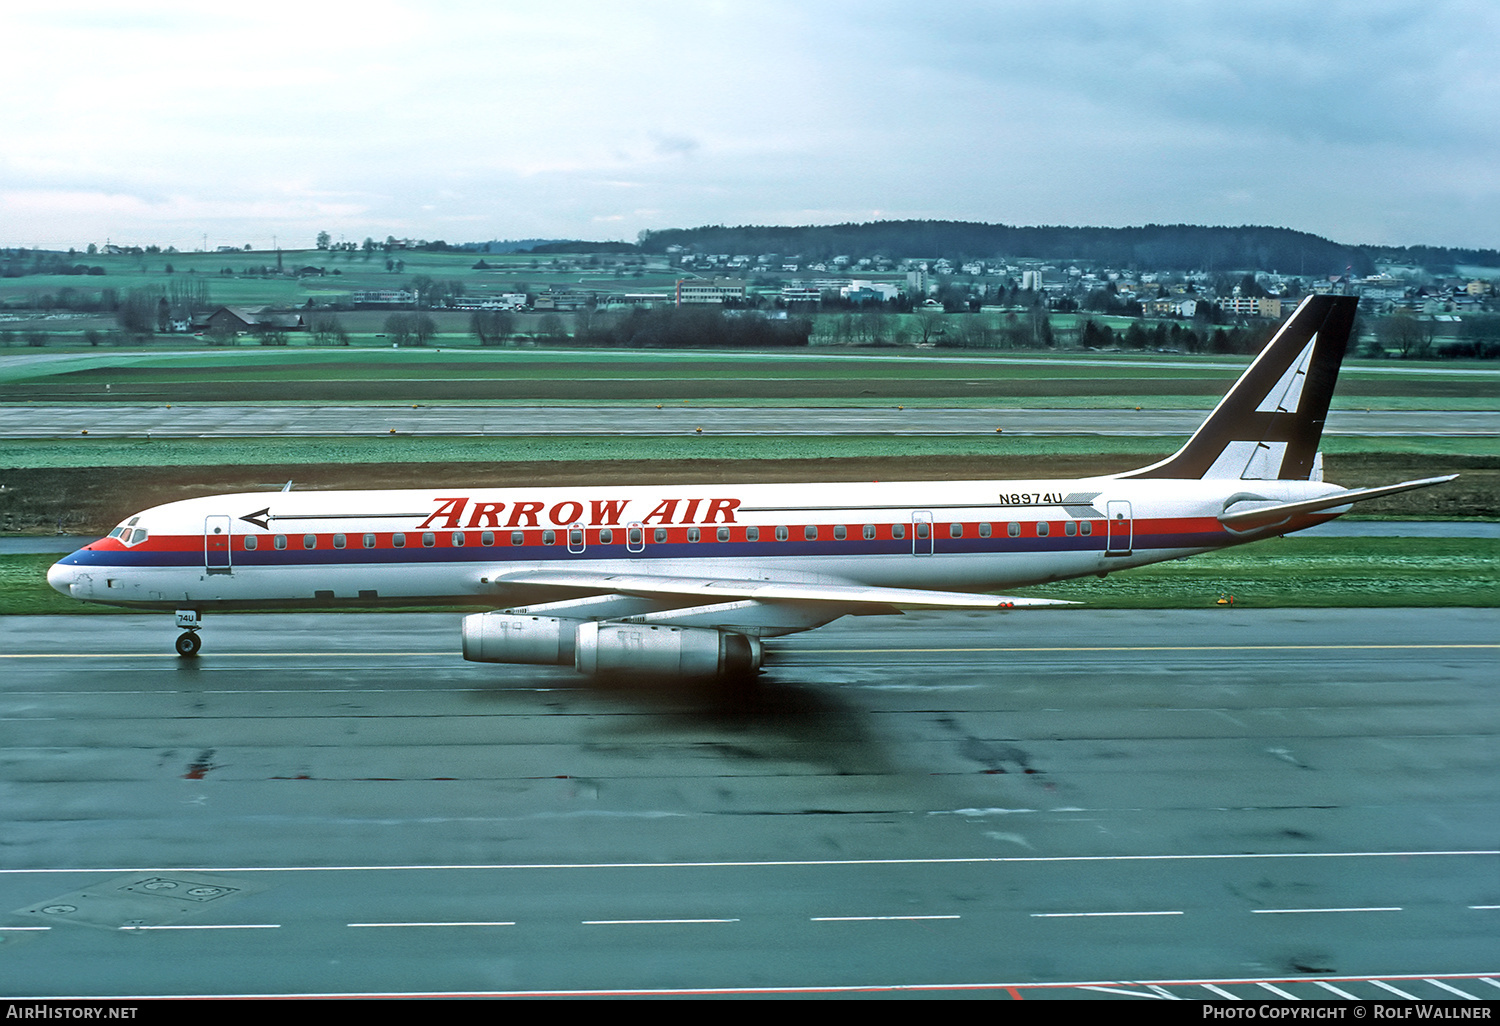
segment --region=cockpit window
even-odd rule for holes
[[[143,528],[136,528],[122,536],[122,541],[128,546],[132,546],[145,541],[148,536],[148,531]]]

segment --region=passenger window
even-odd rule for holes
[[[495,535],[493,531],[484,531],[481,535],[481,544],[486,547],[494,546],[495,542]]]
[[[901,524],[893,524],[891,528],[892,538],[898,540],[904,539],[905,535],[905,525]]]
[[[644,532],[642,528],[638,527],[630,527],[627,533],[627,545],[633,547],[639,547],[643,545],[644,541]]]
[[[962,524],[957,522],[950,524],[950,538],[961,538],[964,532],[964,528]]]
[[[836,540],[846,540],[847,532],[845,525],[836,525],[834,528],[834,536]]]
[[[1009,522],[1007,528],[1007,532],[1010,537],[1020,537],[1020,524],[1017,522]]]
[[[726,527],[721,527],[717,529],[717,540],[720,542],[728,542],[730,539],[730,529]]]
[[[667,535],[668,533],[666,529],[658,527],[654,529],[653,536],[655,543],[665,543],[667,540]]]
[[[775,529],[775,539],[782,542],[787,541],[789,537],[789,532],[787,527],[783,526],[777,526]]]
[[[550,529],[543,532],[543,545],[554,545],[556,542],[556,533]]]
[[[363,536],[363,547],[367,549],[372,549],[376,547],[377,542],[376,534],[368,533]]]
[[[925,539],[929,538],[931,529],[931,523],[924,521],[920,521],[915,524],[916,530],[916,537],[919,539]]]
[[[285,535],[277,534],[274,538],[274,548],[278,550],[283,550],[287,548],[287,539]]]
[[[1036,526],[1036,532],[1038,537],[1045,537],[1049,535],[1050,531],[1050,525],[1046,522],[1038,522]]]
[[[692,543],[696,543],[700,541],[700,529],[696,527],[688,528],[687,537],[688,542]]]
[[[333,544],[336,549],[342,549],[346,547],[346,536],[340,533],[333,536]]]
[[[395,533],[392,537],[392,541],[393,547],[398,548],[405,547],[406,541],[404,533]]]
[[[522,546],[524,543],[524,532],[516,531],[511,534],[510,542],[512,546]]]
[[[463,532],[454,532],[451,537],[451,543],[453,547],[461,547],[465,545],[466,537]]]
[[[1070,536],[1076,535],[1077,531],[1077,526],[1075,522],[1071,521],[1066,521],[1064,527],[1065,535]]]
[[[435,532],[424,532],[422,536],[422,543],[423,547],[435,547]]]
[[[746,540],[749,542],[757,542],[759,539],[759,528],[754,526],[746,528]]]
[[[317,545],[317,536],[314,534],[305,534],[303,540],[303,547],[307,550],[315,549]]]
[[[581,529],[574,528],[569,530],[568,545],[571,547],[581,547],[584,543],[584,535]]]
[[[1080,534],[1083,536],[1090,536],[1092,533],[1092,528],[1091,521],[1082,521],[1080,524]]]
[[[862,532],[864,540],[874,540],[877,534],[876,527],[870,523],[863,526]]]
[[[613,533],[611,529],[600,529],[599,536],[599,540],[600,544],[612,544],[613,540]]]
[[[982,538],[989,538],[992,534],[992,525],[987,522],[983,522],[978,525],[978,535]]]
[[[817,540],[818,536],[818,527],[814,525],[809,525],[804,528],[804,536],[805,540]]]
[[[252,551],[256,549],[258,544],[256,536],[244,536],[244,549],[247,551]]]

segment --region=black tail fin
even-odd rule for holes
[[[1124,478],[1303,480],[1312,478],[1323,427],[1354,319],[1358,298],[1339,296],[1309,296],[1299,306],[1190,439],[1176,454],[1161,462],[1120,476]]]

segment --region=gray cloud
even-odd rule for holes
[[[1500,159],[1500,9],[1486,0],[1247,1],[1232,6],[1169,0],[1128,4],[956,2],[920,9],[886,0],[730,3],[666,0],[640,5],[568,0],[546,5],[442,4],[374,0],[353,17],[346,6],[271,0],[239,13],[162,0],[131,5],[79,4],[0,14],[0,34],[13,42],[7,103],[0,110],[0,207],[11,243],[77,245],[104,238],[189,245],[224,235],[232,242],[393,233],[457,239],[533,235],[633,237],[642,227],[933,216],[1027,223],[1127,224],[1154,221],[1286,224],[1346,241],[1494,245]]]

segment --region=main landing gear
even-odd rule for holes
[[[180,609],[176,611],[176,624],[185,631],[178,636],[175,642],[175,648],[178,655],[185,658],[195,657],[198,653],[202,643],[198,633],[202,625],[198,610]]]

